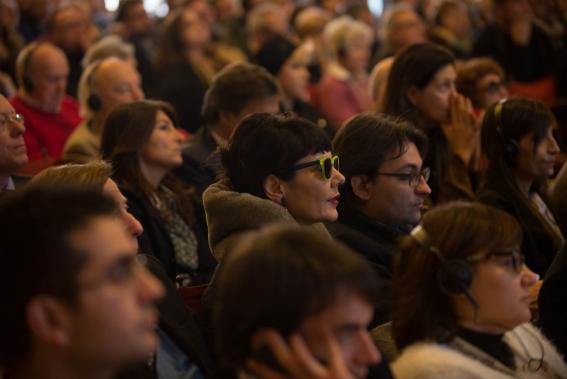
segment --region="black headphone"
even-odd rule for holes
[[[506,137],[503,132],[502,125],[503,127],[502,117],[503,109],[507,99],[502,99],[495,105],[494,110],[494,117],[496,124],[496,131],[503,144],[505,152],[507,159],[512,159],[516,157],[519,151],[519,147],[518,142],[511,138]]]
[[[28,46],[28,50],[24,54],[23,59],[21,65],[21,84],[25,91],[29,93],[29,92],[33,91],[34,87],[33,81],[31,79],[28,74],[30,63],[33,55],[37,49],[41,46],[42,42],[34,42]]]
[[[427,233],[420,224],[411,231],[411,237],[421,246],[427,251],[436,256],[441,264],[437,272],[437,282],[442,291],[448,294],[464,294],[476,310],[479,306],[469,291],[471,285],[473,280],[473,270],[469,262],[462,259],[446,259],[442,254],[439,249],[431,244]]]
[[[86,103],[91,111],[95,112],[99,111],[102,107],[102,101],[98,95],[92,93],[92,89],[93,79],[96,72],[101,65],[104,60],[100,60],[95,63],[90,72],[86,80],[89,93]]]

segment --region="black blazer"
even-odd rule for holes
[[[141,252],[153,256],[158,259],[172,280],[174,281],[177,274],[173,244],[166,230],[163,225],[159,215],[137,194],[131,190],[123,186],[119,186],[120,190],[127,199],[130,213],[142,224],[144,231],[139,239]],[[198,246],[199,268],[195,276],[192,275],[194,284],[208,283],[216,266],[216,262],[209,249],[206,231],[204,230],[199,205],[196,203],[196,215],[197,221],[191,228],[195,234],[198,242]]]
[[[563,356],[567,356],[567,276],[567,248],[565,245],[555,259],[549,268],[545,277],[538,297],[539,311],[539,322],[543,331],[550,340],[555,343],[556,347]]]
[[[155,275],[165,287],[165,296],[158,303],[158,308],[160,313],[159,326],[175,343],[187,356],[192,363],[199,367],[201,371],[206,378],[212,377],[214,368],[213,355],[203,336],[201,322],[196,316],[183,302],[177,291],[175,284],[171,281],[167,273],[157,259],[148,255],[147,266],[151,273]],[[124,370],[115,377],[117,379],[154,379],[158,377],[154,367],[149,367],[146,363],[141,363],[128,368]]]
[[[183,159],[183,165],[174,170],[174,174],[188,187],[192,187],[199,199],[199,201],[202,205],[202,195],[208,186],[214,183],[220,174],[221,170],[220,158],[216,153],[218,146],[207,127],[201,127],[197,132],[194,137],[184,149],[182,153]]]
[[[381,292],[381,302],[374,304],[374,318],[370,326],[374,327],[391,320],[390,314],[391,302],[392,261],[397,248],[398,239],[409,232],[409,227],[392,227],[372,220],[358,212],[345,206],[339,208],[339,218],[337,222],[327,223],[325,225],[333,238],[338,240],[345,244],[362,257],[369,263],[376,273],[378,278]]]
[[[519,223],[522,229],[523,233],[522,251],[525,256],[527,266],[542,277],[545,275],[548,268],[556,256],[558,251],[552,238],[548,233],[545,225],[522,205],[518,204],[509,197],[490,187],[490,183],[486,183],[484,188],[480,190],[477,196],[477,201],[501,209],[512,215]]]

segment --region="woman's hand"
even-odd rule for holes
[[[268,366],[255,360],[249,360],[247,363],[247,370],[260,379],[355,379],[355,376],[348,369],[341,354],[340,347],[333,336],[326,336],[326,345],[328,353],[328,362],[323,363],[319,360],[311,353],[302,336],[298,333],[291,335],[289,342],[285,341],[279,333],[273,329],[263,329],[256,334],[252,342],[253,348],[258,349],[265,345],[273,354],[275,359],[280,366],[280,370]]]
[[[450,99],[450,120],[448,124],[443,124],[442,129],[452,151],[456,155],[468,166],[472,156],[480,141],[480,127],[474,114],[471,102],[462,95],[455,92]]]

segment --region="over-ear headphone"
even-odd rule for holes
[[[29,93],[34,90],[34,86],[33,82],[29,76],[29,67],[31,63],[32,57],[36,50],[41,46],[42,42],[33,42],[22,52],[22,56],[18,58],[17,64],[18,72],[19,79],[21,80],[21,84],[25,91]]]
[[[473,279],[473,270],[469,262],[462,259],[448,259],[444,257],[438,248],[431,244],[428,234],[422,226],[419,225],[411,231],[411,237],[421,246],[427,251],[436,256],[440,263],[440,266],[437,272],[437,282],[441,290],[448,294],[464,294],[476,310],[479,306],[469,291]]]
[[[515,158],[519,151],[519,147],[518,143],[514,139],[506,137],[503,132],[502,125],[503,127],[502,117],[503,109],[507,99],[502,99],[495,105],[494,110],[494,117],[496,124],[496,131],[503,144],[506,156],[509,160]]]
[[[99,96],[93,93],[93,84],[94,76],[96,72],[101,65],[104,60],[100,60],[95,63],[90,72],[86,80],[87,82],[87,86],[89,95],[87,99],[87,104],[90,110],[94,112],[99,111],[102,107],[102,101]]]

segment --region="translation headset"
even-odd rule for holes
[[[447,294],[463,294],[469,301],[476,310],[479,306],[469,290],[473,280],[473,269],[469,262],[462,259],[448,259],[444,257],[438,248],[431,244],[428,234],[422,226],[419,225],[412,230],[411,235],[416,242],[427,251],[435,255],[441,264],[437,272],[437,282],[441,290]]]
[[[87,104],[90,110],[94,112],[99,111],[102,107],[102,101],[99,96],[93,93],[93,86],[94,76],[104,60],[100,60],[95,63],[91,70],[86,79],[87,86],[89,95],[87,99]]]
[[[32,57],[35,52],[42,44],[41,42],[34,42],[30,44],[22,57],[22,61],[20,65],[21,69],[20,76],[21,80],[21,84],[25,91],[29,93],[29,92],[33,91],[34,87],[34,83],[29,76],[29,70],[31,63]]]
[[[504,108],[507,99],[502,99],[495,105],[494,110],[494,117],[496,124],[496,131],[503,144],[506,156],[508,159],[512,159],[516,157],[519,151],[519,147],[518,142],[511,138],[505,136],[502,128],[503,126],[502,115]]]
[[[475,323],[476,321],[476,315],[479,305],[472,295],[469,290],[473,280],[473,270],[471,264],[463,259],[448,259],[444,257],[438,248],[431,244],[428,234],[422,226],[420,224],[412,230],[410,235],[416,242],[428,252],[436,256],[441,265],[437,272],[437,279],[438,285],[442,291],[448,294],[463,294],[473,306],[475,310]],[[526,357],[526,368],[531,372],[537,372],[543,367],[545,352],[544,348],[539,338],[530,331],[526,330],[539,346],[540,354],[540,358],[533,358],[521,337],[514,330],[512,334],[520,343]]]

